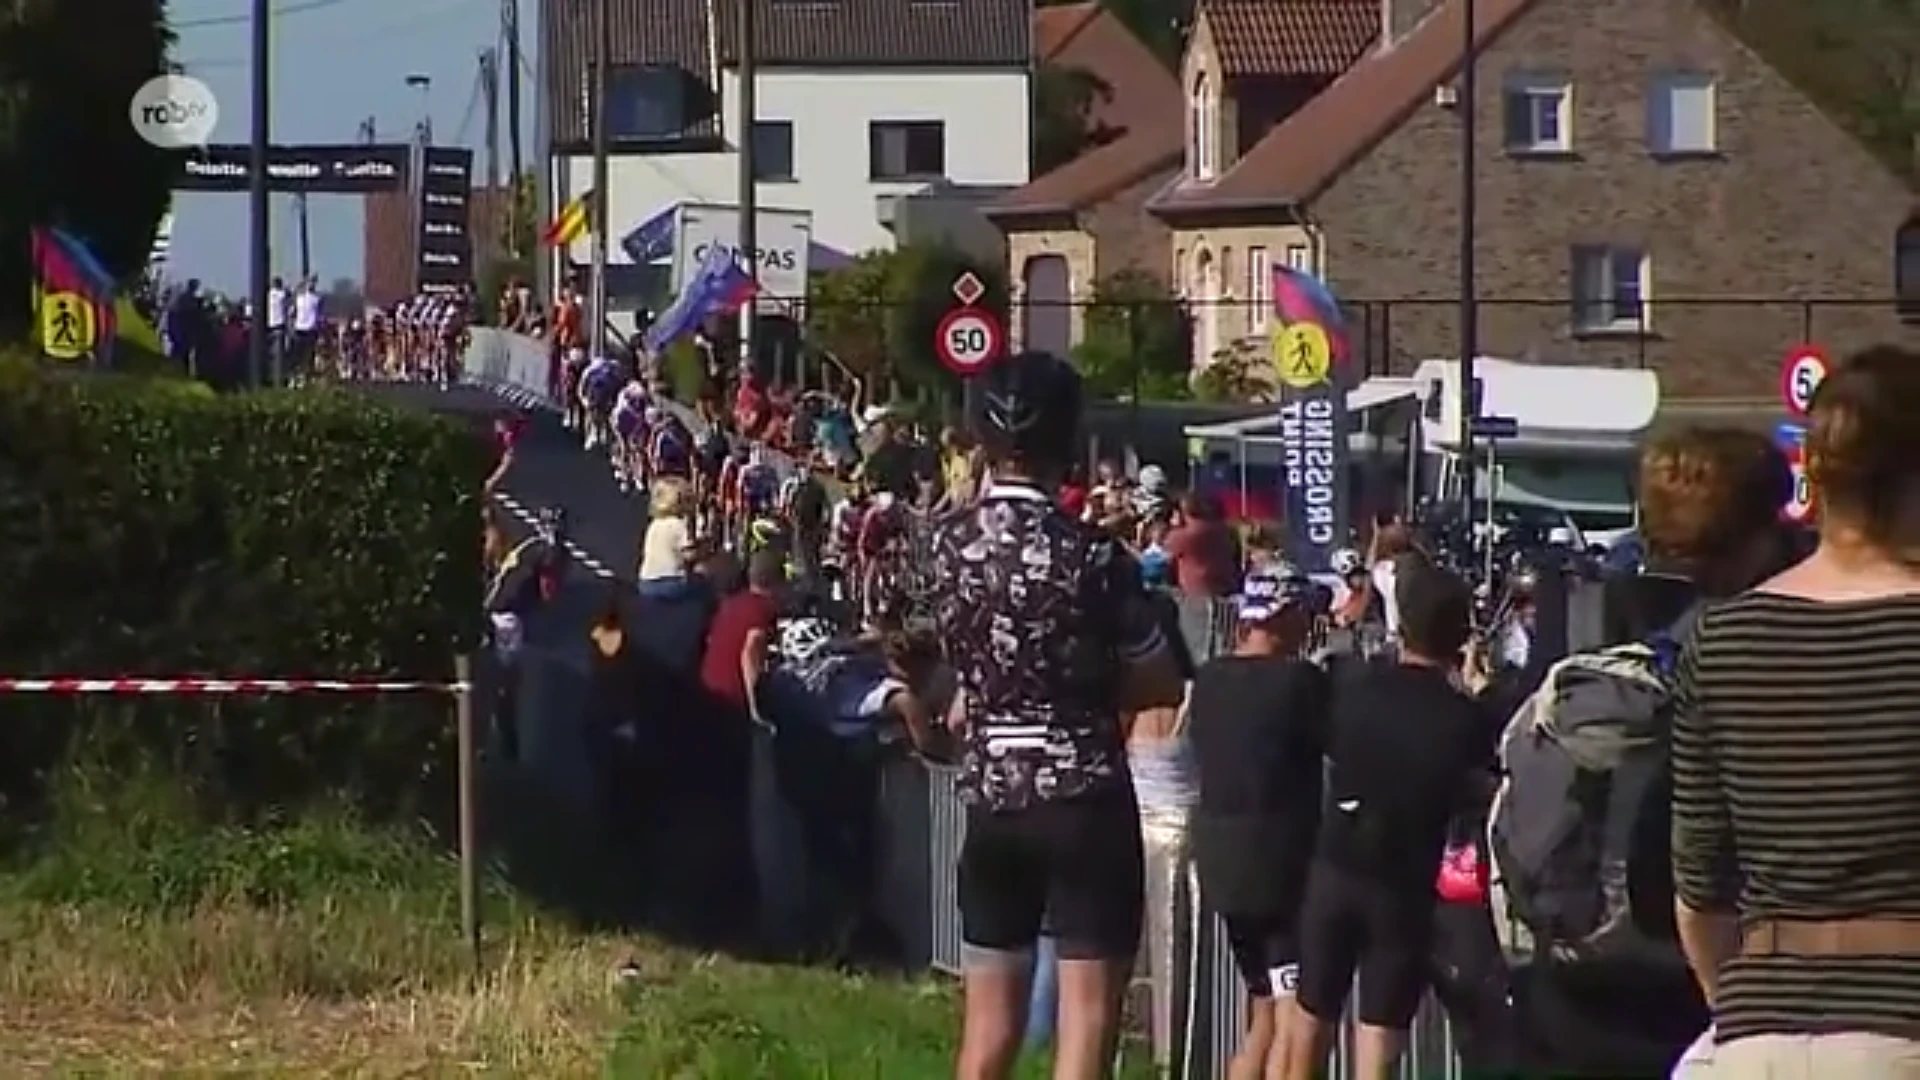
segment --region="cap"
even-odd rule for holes
[[[1282,566],[1251,573],[1243,582],[1241,591],[1235,599],[1238,621],[1245,623],[1257,623],[1269,621],[1290,607],[1307,601],[1312,582],[1291,567]]]

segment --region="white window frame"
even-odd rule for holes
[[[1620,245],[1595,244],[1574,246],[1571,255],[1570,275],[1573,331],[1577,334],[1645,334],[1651,331],[1651,259],[1644,249]],[[1604,287],[1597,283],[1604,275]]]
[[[1194,159],[1189,167],[1195,180],[1212,181],[1218,172],[1218,97],[1214,90],[1213,81],[1208,72],[1202,71],[1195,75],[1189,105],[1190,122],[1194,128],[1191,141],[1191,152]]]
[[[1512,154],[1565,154],[1573,149],[1573,85],[1563,76],[1540,74],[1525,74],[1507,77],[1503,93],[1502,137],[1506,150]],[[1511,122],[1517,99],[1524,99],[1527,121],[1525,138],[1517,138]],[[1556,130],[1550,138],[1542,134],[1543,119],[1552,115]]]
[[[1303,273],[1312,274],[1316,273],[1311,245],[1303,243],[1288,245],[1285,252],[1286,266],[1290,269]]]
[[[1649,152],[1657,156],[1677,156],[1718,153],[1717,106],[1717,86],[1713,75],[1702,72],[1669,72],[1656,76],[1649,89],[1647,105],[1646,138]],[[1681,125],[1676,121],[1680,111],[1676,106],[1682,99],[1703,103],[1705,115],[1696,126],[1704,127],[1704,136],[1698,145],[1679,145],[1674,141]]]
[[[1247,249],[1248,299],[1251,305],[1249,323],[1250,332],[1263,333],[1269,328],[1273,295],[1272,284],[1272,270],[1268,249],[1263,246],[1254,246]]]

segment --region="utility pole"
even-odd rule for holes
[[[481,89],[485,113],[486,188],[488,193],[487,236],[486,262],[492,263],[503,246],[500,242],[500,230],[504,215],[498,201],[501,197],[500,174],[499,76],[498,61],[500,53],[497,47],[481,51],[479,56]],[[511,203],[510,193],[506,202]]]
[[[269,177],[271,84],[269,76],[271,0],[252,0],[251,79],[251,137],[249,163],[250,298],[251,316],[249,323],[249,368],[251,384],[257,388],[265,382],[268,363],[267,306],[270,276],[271,242]]]
[[[595,0],[594,54],[591,121],[592,147],[592,168],[590,212],[591,273],[590,334],[594,357],[606,356],[607,304],[609,141],[607,122],[611,44],[610,0]]]
[[[377,130],[376,117],[369,116],[361,122],[358,131],[359,141],[364,145],[374,145],[377,141]]]
[[[308,194],[303,191],[294,194],[294,208],[299,251],[300,277],[306,279],[312,277],[311,249]]]
[[[520,230],[518,193],[523,176],[521,94],[521,42],[518,0],[503,0],[505,49],[501,61],[506,71],[506,87],[509,157],[509,190],[507,201],[505,248],[516,257],[529,254],[518,249]]]
[[[1478,349],[1476,261],[1477,196],[1476,167],[1477,111],[1476,0],[1465,0],[1462,6],[1464,52],[1460,86],[1460,181],[1459,202],[1460,226],[1458,270],[1460,294],[1458,318],[1459,344],[1458,376],[1461,408],[1458,437],[1462,463],[1461,518],[1470,528],[1475,519],[1475,494],[1478,459],[1474,438],[1474,421],[1480,407],[1476,371]]]
[[[757,0],[738,0],[738,129],[733,135],[740,154],[737,199],[739,256],[751,281],[758,285],[757,234],[757,163],[753,136],[757,118]],[[758,303],[757,295],[742,306],[740,317],[741,358],[746,365],[755,363],[755,328]]]

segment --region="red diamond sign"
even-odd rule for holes
[[[963,306],[972,306],[986,293],[986,286],[973,272],[964,272],[953,283],[952,292]]]

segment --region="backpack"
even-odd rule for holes
[[[1647,941],[1634,925],[1628,869],[1645,814],[1656,811],[1667,777],[1673,675],[1680,643],[1670,630],[1645,641],[1577,653],[1553,664],[1540,687],[1514,713],[1499,742],[1503,777],[1487,819],[1487,848],[1492,865],[1487,894],[1497,937],[1510,963],[1525,963],[1537,958],[1568,961],[1641,948]]]

